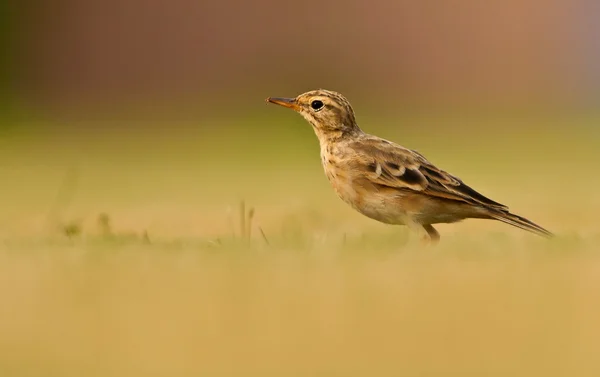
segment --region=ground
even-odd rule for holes
[[[316,140],[309,126],[293,114],[270,112],[257,117],[228,120],[218,126],[210,119],[178,124],[150,124],[73,122],[67,127],[23,122],[0,137],[0,335],[0,375],[5,376],[284,376],[597,376],[600,370],[596,352],[600,346],[600,267],[598,215],[600,208],[597,167],[599,144],[598,117],[521,115],[512,117],[415,115],[392,119],[366,116],[358,121],[364,129],[417,150],[479,191],[558,234],[549,241],[498,222],[473,220],[438,227],[442,237],[437,247],[425,247],[404,228],[384,225],[362,217],[336,198],[321,170]]]

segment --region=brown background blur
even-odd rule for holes
[[[380,99],[388,105],[412,103],[427,106],[459,105],[524,106],[546,104],[576,105],[594,103],[600,82],[600,26],[593,18],[599,4],[592,0],[517,0],[403,1],[383,0],[365,1],[349,0],[288,2],[273,0],[241,1],[171,0],[56,0],[5,4],[4,23],[9,32],[3,43],[7,52],[5,75],[10,81],[9,89],[21,103],[70,111],[81,105],[132,103],[139,101],[196,103],[207,111],[226,104],[256,105],[269,95],[290,96],[319,87],[341,91],[354,100],[374,102]]]

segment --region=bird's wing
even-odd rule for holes
[[[446,199],[460,201],[475,205],[479,205],[506,212],[507,207],[488,198],[479,193],[464,183],[458,178],[434,166],[423,156],[417,152],[402,147],[394,143],[378,138],[368,138],[349,144],[349,147],[356,153],[356,157],[353,161],[353,168],[363,173],[364,177],[374,184],[400,190],[407,190],[415,192],[421,192],[426,195]]]

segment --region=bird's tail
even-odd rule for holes
[[[489,213],[490,217],[492,218],[514,226],[531,232],[541,236],[549,238],[554,236],[551,232],[523,217],[507,212],[494,211],[494,212]]]

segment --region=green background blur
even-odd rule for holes
[[[6,110],[1,122],[0,161],[4,183],[0,189],[1,219],[7,234],[38,232],[40,222],[54,206],[70,171],[77,171],[77,185],[61,208],[71,210],[74,217],[89,218],[102,209],[128,219],[130,227],[151,227],[152,219],[161,218],[163,225],[179,222],[180,233],[208,231],[216,223],[207,219],[244,197],[266,212],[267,208],[321,208],[344,219],[361,219],[333,197],[318,162],[318,145],[311,130],[297,114],[263,103],[267,96],[292,96],[318,87],[341,91],[353,103],[360,126],[365,130],[420,151],[432,161],[492,197],[540,220],[545,226],[572,230],[591,226],[580,213],[579,223],[566,225],[559,220],[575,204],[556,200],[557,193],[571,190],[579,200],[576,205],[591,211],[598,201],[592,185],[572,185],[572,179],[555,179],[556,172],[570,171],[573,177],[595,169],[598,147],[599,31],[592,1],[462,1],[456,2],[344,1],[288,3],[272,0],[215,2],[183,0],[166,2],[134,0],[63,0],[52,2],[2,2],[2,74]]]

